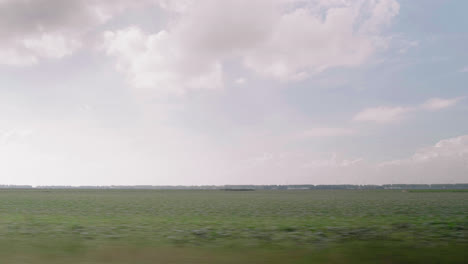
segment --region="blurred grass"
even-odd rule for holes
[[[229,249],[224,248],[170,247],[165,246],[153,247],[141,247],[117,245],[104,245],[94,248],[86,248],[72,249],[72,247],[60,245],[53,246],[54,242],[46,247],[35,247],[23,246],[11,251],[2,253],[1,258],[2,263],[21,264],[65,263],[100,264],[114,263],[118,264],[133,263],[149,264],[160,263],[271,263],[370,263],[466,263],[467,255],[466,246],[449,244],[435,247],[426,246],[422,247],[411,245],[396,245],[379,241],[373,242],[357,242],[334,245],[325,248],[303,249],[288,249],[242,248]]]
[[[0,263],[232,263],[463,263],[467,256],[468,193],[438,192],[416,193],[386,190],[362,191],[358,190],[268,191],[237,192],[215,191],[97,190],[0,190]]]

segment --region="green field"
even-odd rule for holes
[[[0,190],[0,263],[209,263],[466,263],[468,256],[468,192],[405,192],[394,190],[320,190],[256,191],[243,192],[214,190],[210,191],[140,190]]]

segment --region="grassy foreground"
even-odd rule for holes
[[[209,263],[465,263],[468,258],[468,192],[407,192],[383,190],[375,191],[333,191],[329,190],[228,192],[224,191],[168,191],[146,190],[0,190],[0,263]]]

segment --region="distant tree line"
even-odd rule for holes
[[[115,189],[162,190],[366,190],[389,189],[464,189],[468,189],[468,184],[395,184],[373,185],[353,185],[349,184],[337,185],[313,185],[309,184],[299,185],[211,185],[189,186],[185,186],[181,185],[177,186],[172,186],[168,185],[164,186],[142,185],[132,185],[88,186],[38,186],[34,187],[30,185],[0,185],[0,189]]]
[[[226,189],[245,189],[268,190],[289,190],[294,189],[298,190],[303,189],[303,190],[310,189],[310,190],[315,189],[348,190],[383,189],[468,189],[468,184],[396,184],[374,185],[353,185],[349,184],[339,185],[311,185],[305,184],[307,185],[227,185],[223,187]]]

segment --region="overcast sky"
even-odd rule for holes
[[[0,184],[63,185],[107,185],[293,184],[467,183],[468,176],[468,1],[457,0],[173,0],[0,0]]]

